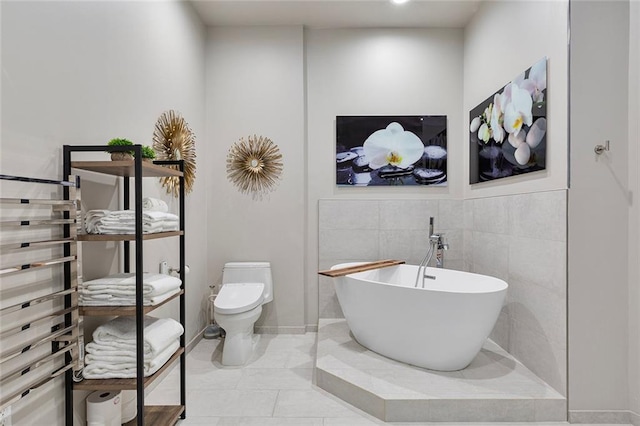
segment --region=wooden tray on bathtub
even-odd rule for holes
[[[388,259],[389,260],[382,260],[373,262],[365,263],[353,266],[341,268],[322,271],[319,271],[318,274],[330,277],[338,277],[343,276],[354,273],[376,269],[397,265],[406,263],[405,261]]]

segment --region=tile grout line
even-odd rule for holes
[[[273,418],[275,417],[275,413],[278,402],[280,395],[281,390],[277,390],[277,393],[276,398],[274,402],[274,405],[272,410],[271,417]]]

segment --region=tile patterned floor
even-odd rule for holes
[[[345,319],[321,319],[319,325],[316,361],[316,385],[371,414],[387,421],[439,421],[444,422],[467,421],[565,421],[567,413],[566,399],[492,341],[487,340],[482,349],[469,366],[461,371],[443,372],[424,369],[392,360],[363,347],[353,338]]]
[[[316,332],[302,335],[261,335],[253,358],[243,367],[223,367],[220,362],[222,346],[220,340],[201,340],[187,356],[187,419],[179,421],[178,426],[226,426],[230,425],[265,426],[366,426],[389,424],[396,425],[429,425],[434,423],[386,423],[344,402],[314,385],[313,375],[316,350]],[[145,404],[175,404],[179,399],[179,370],[175,368],[147,396]],[[540,423],[545,426],[560,426],[568,423]],[[518,425],[535,425],[535,423],[518,423]],[[490,423],[474,423],[474,425],[487,425]],[[509,426],[509,423],[500,423],[501,426]],[[453,422],[446,426],[454,426]]]

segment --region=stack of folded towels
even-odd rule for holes
[[[87,233],[94,234],[130,234],[135,233],[135,210],[123,210],[119,211],[101,210],[90,210],[85,214],[84,221],[84,226]],[[164,201],[152,198],[143,198],[142,227],[143,233],[147,234],[152,233],[174,231],[179,230],[179,217],[168,212],[168,206]]]
[[[126,306],[135,305],[136,299],[136,273],[124,273],[122,274],[115,274],[105,277],[83,282],[79,286],[79,306]],[[164,274],[143,273],[143,304],[147,306],[156,305],[178,293],[182,283],[179,278]]]
[[[83,378],[91,379],[136,378],[136,326],[135,317],[118,317],[96,328],[93,334],[93,341],[86,345],[85,366],[83,370]],[[180,346],[179,339],[184,332],[183,326],[175,320],[170,318],[161,319],[149,316],[144,316],[144,341],[139,343],[144,344],[144,376],[146,377],[155,373],[167,362]]]

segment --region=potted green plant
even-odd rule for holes
[[[156,154],[154,150],[149,146],[142,146],[142,157],[143,161],[147,161],[151,162],[152,161],[156,158]]]
[[[133,151],[125,151],[121,152],[111,152],[111,160],[116,161],[125,160],[129,160],[133,159]],[[109,141],[107,145],[110,146],[132,146],[134,143],[126,139],[120,138],[116,138]]]

